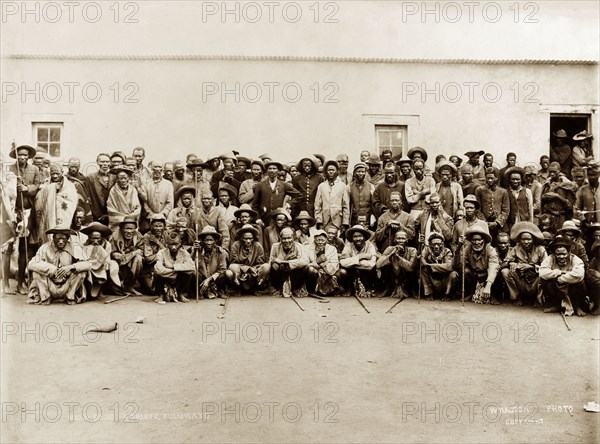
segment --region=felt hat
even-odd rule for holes
[[[569,239],[561,235],[557,235],[554,239],[548,246],[547,249],[553,253],[557,248],[562,247],[566,247],[569,252],[570,250],[572,245],[572,241]]]
[[[37,152],[36,149],[28,145],[23,145],[16,147],[10,151],[9,156],[12,158],[16,158],[17,156],[18,151],[24,149],[28,151],[28,158],[30,159],[34,158]]]
[[[600,240],[598,240],[594,242],[590,250],[591,256],[593,257],[597,257],[598,255],[598,250],[600,250]]]
[[[445,241],[444,236],[440,233],[436,232],[432,232],[429,237],[428,240],[429,244],[433,239],[441,239],[443,243]]]
[[[316,222],[314,218],[310,216],[308,212],[304,210],[303,210],[295,217],[294,222],[295,224],[302,220],[306,220],[309,222],[310,226],[314,226]]]
[[[514,166],[505,170],[504,174],[505,178],[509,179],[512,174],[518,174],[522,177],[520,178],[523,179],[525,175],[525,170],[520,167]]]
[[[381,162],[379,156],[375,153],[371,153],[366,163],[368,165],[381,165]]]
[[[585,227],[585,231],[588,233],[592,233],[597,230],[600,230],[600,222],[594,222],[589,224]]]
[[[549,166],[548,171],[560,172],[561,171],[561,167],[560,163],[556,162],[551,162]]]
[[[243,233],[249,232],[253,234],[256,240],[259,236],[259,232],[253,225],[249,224],[244,224],[238,231],[238,237],[240,238]]]
[[[323,236],[327,237],[327,232],[325,230],[321,229],[317,230],[313,233],[313,238],[317,237],[318,236]]]
[[[269,154],[265,153],[257,157],[263,162],[266,160],[264,159],[269,159],[270,161],[271,157]]]
[[[573,136],[573,140],[577,141],[584,140],[589,138],[593,138],[593,136],[590,132],[590,134],[587,133],[587,130],[584,130],[580,132]]]
[[[254,165],[258,165],[261,169],[263,172],[267,169],[266,168],[264,164],[261,160],[252,160],[250,163],[250,168]]]
[[[218,158],[223,161],[229,159],[234,161],[234,163],[237,163],[237,159],[233,154],[225,153],[224,153],[220,155],[219,154]]]
[[[359,162],[355,164],[353,168],[353,172],[357,170],[356,169],[360,168],[364,168],[367,169],[367,165],[366,164],[362,162]]]
[[[238,190],[233,186],[225,182],[221,181],[219,183],[218,190],[219,193],[222,189],[223,190],[227,191],[232,199],[237,199],[238,194]]]
[[[277,167],[278,170],[282,170],[283,168],[283,167],[282,163],[274,161],[269,161],[264,164],[265,170],[269,168],[269,166],[273,165]]]
[[[186,164],[186,167],[189,169],[202,168],[206,168],[207,164],[200,158],[196,158]]]
[[[221,234],[215,230],[217,229],[210,225],[206,225],[198,235],[197,235],[199,239],[204,239],[207,235],[211,235],[215,237],[216,239],[220,239],[221,238]]]
[[[463,206],[464,204],[464,203],[469,202],[474,204],[476,209],[480,209],[480,204],[475,196],[476,195],[469,194],[471,195],[467,195],[463,200]]]
[[[428,155],[425,149],[419,146],[417,146],[410,149],[407,154],[410,159],[412,159],[415,153],[419,152],[420,154],[421,152],[421,157],[425,163],[426,159],[427,161]]]
[[[303,161],[305,160],[309,160],[312,164],[314,169],[317,170],[319,166],[319,162],[317,158],[315,156],[309,155],[310,156],[305,156],[303,157],[297,162],[296,167],[299,171],[303,171],[302,166]]]
[[[568,137],[567,134],[564,129],[560,129],[555,133],[553,133],[554,136],[558,138],[566,138]]]
[[[110,174],[116,175],[122,172],[125,172],[129,177],[133,177],[134,171],[130,168],[126,166],[116,166],[118,167],[111,168],[109,172],[110,172]]]
[[[402,166],[401,165],[406,163],[410,165],[412,165],[412,159],[411,159],[407,156],[403,156],[395,162],[398,166]]]
[[[436,171],[438,174],[444,169],[450,169],[452,173],[456,174],[457,172],[457,167],[453,163],[446,160],[444,160],[440,162],[435,166]]]
[[[291,216],[287,211],[282,208],[277,208],[271,212],[271,216],[274,220],[278,215],[285,215],[288,221],[289,222],[293,221]]]
[[[252,208],[249,204],[245,203],[240,206],[240,208],[235,211],[234,214],[235,218],[239,218],[242,212],[247,212],[250,214],[253,219],[257,217],[257,212],[254,210]]]
[[[248,157],[240,156],[236,156],[238,164],[240,162],[245,162],[243,163],[247,166],[245,167],[249,167],[252,161]]]
[[[102,224],[98,222],[95,221],[79,230],[85,234],[90,234],[95,231],[100,232],[102,236],[107,237],[111,235],[112,233],[111,229],[105,225]]]
[[[76,234],[76,232],[70,228],[69,227],[61,226],[56,226],[56,227],[49,229],[44,232],[48,235],[53,234],[63,234],[69,236]]]
[[[182,194],[186,193],[190,193],[195,197],[197,193],[195,188],[192,186],[181,186],[177,191],[175,195],[175,201],[177,202],[180,198]]]
[[[151,225],[153,222],[160,221],[161,221],[166,224],[166,218],[164,214],[162,213],[155,213],[150,218],[149,217]]]
[[[537,168],[533,165],[528,165],[524,167],[525,175],[537,175]]]
[[[465,153],[465,156],[469,158],[475,156],[479,157],[485,154],[485,151],[481,150],[477,151],[472,150],[474,151],[469,151]]]
[[[485,230],[482,226],[478,225],[474,225],[467,229],[465,233],[465,237],[470,241],[473,236],[477,234],[481,235],[484,239],[486,243],[490,243],[492,239],[486,227]]]
[[[580,235],[581,231],[572,220],[566,220],[563,224],[561,228],[557,230],[557,233],[561,234],[566,232],[573,231],[577,237],[578,236]]]
[[[320,161],[320,165],[324,165],[325,161],[325,156],[317,153],[318,154],[314,154],[314,158],[315,157]]]
[[[362,226],[357,224],[353,226],[346,231],[346,240],[351,241],[354,233],[358,232],[362,234],[367,241],[371,237],[371,233]]]
[[[588,172],[591,171],[595,172],[596,173],[600,173],[600,161],[593,159],[588,162]]]
[[[339,171],[339,165],[337,161],[333,160],[328,160],[324,163],[323,168],[326,171],[329,165],[334,165]]]
[[[138,222],[136,218],[132,216],[127,216],[119,223],[119,227],[121,227],[126,224],[134,224],[136,227],[137,229],[138,225]]]
[[[538,226],[531,222],[525,221],[515,223],[511,229],[510,236],[511,240],[514,242],[518,241],[521,234],[525,233],[529,233],[536,240],[540,242],[544,242],[544,237],[541,231]]]

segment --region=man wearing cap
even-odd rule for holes
[[[31,281],[28,303],[50,305],[53,299],[65,299],[68,305],[84,302],[86,295],[82,288],[87,273],[91,268],[91,263],[85,256],[82,249],[74,247],[70,241],[71,229],[63,227],[55,227],[47,231],[45,235],[53,235],[52,240],[45,243],[40,247],[35,257],[30,260],[28,268],[31,272],[32,283]]]
[[[103,223],[108,223],[107,210],[107,202],[110,190],[115,183],[115,179],[114,175],[109,174],[110,170],[110,159],[107,153],[99,153],[96,160],[99,170],[88,175],[86,179],[86,186],[87,194],[90,200],[92,214],[94,220]]]
[[[477,303],[495,303],[491,298],[492,286],[497,276],[499,268],[499,260],[497,252],[490,244],[492,239],[488,231],[477,225],[468,228],[465,234],[466,240],[470,242],[465,244],[465,250],[457,265],[460,270],[464,268],[465,290],[465,299],[471,299]],[[453,271],[457,280],[459,276],[458,271]]]
[[[372,196],[375,187],[371,183],[366,180],[367,170],[367,165],[360,162],[353,167],[353,181],[349,184],[347,189],[349,197],[350,211],[350,221],[352,225],[357,225],[357,218],[359,214],[366,214],[368,219],[369,219],[372,213]]]
[[[410,178],[414,176],[412,168],[412,160],[407,156],[403,156],[395,162],[397,166],[400,173],[399,173],[398,177],[400,181],[405,182]]]
[[[119,275],[119,266],[115,260],[111,259],[112,248],[108,240],[112,234],[111,230],[106,226],[97,222],[93,222],[80,230],[87,238],[83,247],[84,255],[91,264],[91,268],[88,273],[85,283],[88,296],[94,298],[102,297],[103,288],[111,294],[123,295],[126,294],[121,285],[121,281]]]
[[[570,253],[574,254],[583,261],[586,271],[589,265],[589,261],[585,247],[583,241],[580,237],[581,231],[574,222],[576,221],[568,220],[563,223],[561,228],[557,231],[557,235],[560,235],[570,240],[572,244],[570,248]]]
[[[339,154],[335,157],[339,167],[338,176],[341,181],[346,185],[350,184],[353,178],[352,173],[348,171],[349,159],[347,154]]]
[[[125,217],[132,217],[139,221],[141,210],[141,206],[137,191],[130,183],[133,173],[128,167],[119,167],[110,171],[116,176],[116,183],[110,190],[106,204],[108,215],[108,225],[113,231]]]
[[[463,205],[465,212],[465,217],[454,224],[452,232],[452,239],[451,244],[454,255],[457,255],[459,249],[465,242],[465,232],[472,226],[477,225],[487,230],[487,223],[482,219],[479,210],[481,206],[474,195],[467,195],[463,201]]]
[[[272,245],[269,257],[271,285],[275,296],[289,297],[290,293],[298,297],[306,296],[306,291],[304,288],[304,279],[309,259],[303,247],[299,242],[295,242],[293,229],[289,227],[284,227],[281,232],[281,241]]]
[[[228,227],[236,220],[235,213],[239,208],[236,206],[238,193],[235,187],[225,182],[220,182],[218,192],[218,206],[222,208],[225,220]]]
[[[282,208],[278,208],[272,212],[271,222],[268,227],[265,227],[263,231],[263,242],[264,250],[270,252],[272,245],[281,241],[281,231],[290,225],[292,221],[290,214]],[[310,221],[307,223],[314,225],[314,219],[309,216],[307,211],[303,211],[298,217],[297,215],[298,221],[306,220]]]
[[[156,289],[154,285],[154,266],[156,262],[156,258],[159,251],[165,247],[165,235],[166,219],[162,213],[156,213],[150,220],[150,230],[143,235],[138,245],[142,252],[142,269],[140,273],[140,282],[142,290],[147,294],[154,295]]]
[[[587,167],[589,162],[594,159],[593,152],[591,146],[591,141],[593,137],[590,133],[588,136],[587,130],[583,130],[575,135],[573,139],[577,144],[572,150],[572,162],[573,166],[577,166],[583,168]]]
[[[441,180],[436,185],[436,190],[441,199],[441,205],[445,212],[451,216],[454,217],[459,208],[463,208],[463,189],[458,183],[452,180],[457,173],[457,168],[453,163],[446,161],[441,161],[436,166],[436,171],[439,175]]]
[[[390,208],[390,196],[392,192],[396,192],[403,196],[404,192],[404,182],[399,180],[394,166],[392,163],[388,163],[384,169],[384,180],[375,186],[373,194],[373,209],[375,217],[379,217]],[[408,207],[402,207],[405,211],[409,209]],[[401,199],[401,205],[403,203]]]
[[[192,284],[195,270],[195,264],[189,252],[182,248],[182,242],[178,232],[172,231],[165,236],[165,241],[166,247],[162,249],[157,253],[154,268],[154,274],[156,293],[164,302],[189,302],[189,293],[193,288]]]
[[[442,301],[449,301],[453,290],[458,278],[457,274],[452,272],[454,261],[452,251],[444,246],[444,236],[437,232],[432,232],[427,239],[427,244],[422,251],[420,259],[421,263],[420,268],[421,274],[420,278],[423,285],[424,298],[433,302],[435,294],[442,293]]]
[[[338,176],[338,171],[339,167],[336,161],[329,160],[325,162],[324,169],[326,180],[318,185],[315,200],[315,217],[318,230],[329,224],[333,224],[344,231],[349,227],[350,219],[350,204],[347,186]]]
[[[251,177],[242,182],[240,186],[239,195],[239,200],[240,204],[252,204],[254,197],[254,191],[259,182],[263,181],[263,175],[265,171],[265,168],[261,161],[257,160],[253,160],[250,165],[251,173],[250,171]]]
[[[192,186],[184,186],[179,188],[175,195],[176,206],[169,213],[167,220],[167,226],[172,228],[175,224],[177,219],[182,217],[188,219],[188,227],[194,227],[197,219],[197,211],[195,198],[196,194],[196,189]]]
[[[426,175],[430,175],[429,173],[429,169],[426,164],[427,158],[428,160],[428,155],[427,151],[423,148],[419,146],[417,146],[410,149],[409,150],[406,157],[410,158],[413,163],[417,160],[421,160],[425,166]]]
[[[327,234],[324,230],[320,229],[314,233],[313,239],[307,251],[309,262],[306,269],[306,288],[309,293],[318,293],[325,296],[334,293],[339,287],[336,276],[339,266],[338,254],[335,247],[327,243]]]
[[[568,138],[567,133],[562,129],[553,134],[556,140],[555,145],[550,150],[550,162],[557,162],[560,166],[561,171],[567,178],[570,173],[572,162],[572,149],[566,141]]]
[[[224,209],[220,206],[215,206],[212,192],[204,190],[201,197],[201,206],[196,212],[197,219],[193,224],[197,223],[200,231],[207,226],[212,226],[220,234],[219,238],[220,244],[225,250],[229,250],[230,241],[229,234],[229,227],[226,222]]]
[[[233,275],[230,283],[239,291],[243,290],[252,294],[256,294],[257,289],[262,288],[267,283],[269,274],[269,266],[266,261],[264,250],[261,244],[258,240],[259,234],[259,230],[254,226],[250,224],[244,224],[238,231],[239,238],[234,241],[231,247],[230,262],[228,269]]]
[[[277,176],[278,173],[283,167],[281,163],[271,161],[265,165],[267,172],[267,179],[258,183],[254,191],[254,197],[252,203],[252,208],[258,213],[259,217],[258,223],[264,226],[268,226],[270,222],[272,212],[279,208],[283,208],[285,197],[289,195],[291,198],[291,204],[292,208],[296,207],[299,200],[306,198],[291,184],[280,180]],[[311,206],[315,205],[313,200]],[[299,175],[296,179],[301,178]]]
[[[416,220],[416,231],[419,235],[418,242],[427,245],[428,240],[433,232],[436,232],[442,235],[445,240],[449,243],[451,238],[454,224],[454,219],[441,208],[441,198],[435,191],[433,194],[429,195],[427,200],[428,208],[421,212]]]
[[[485,173],[485,178],[486,184],[477,188],[475,195],[480,205],[481,211],[488,224],[489,232],[493,239],[498,232],[503,230],[510,214],[510,198],[507,190],[498,186],[498,178],[496,170],[488,168]]]
[[[533,223],[534,207],[533,196],[530,189],[524,186],[525,174],[525,170],[517,166],[508,168],[505,172],[509,184],[508,193],[510,201],[510,211],[507,221],[508,227],[512,227],[515,223],[528,221]]]
[[[406,200],[410,206],[410,211],[413,218],[417,219],[422,211],[427,207],[426,197],[431,194],[436,192],[436,185],[434,179],[430,176],[425,176],[425,163],[419,159],[413,162],[413,170],[414,176],[404,183]]]
[[[118,225],[118,229],[113,232],[113,236],[111,240],[111,258],[115,260],[119,266],[119,275],[125,291],[138,295],[142,294],[133,288],[138,285],[138,280],[143,264],[143,255],[139,243],[142,237],[137,230],[138,224],[136,218],[130,217],[125,217]]]
[[[463,191],[463,196],[470,195],[475,195],[475,191],[480,185],[480,183],[474,180],[473,167],[470,163],[467,163],[461,167],[461,177],[458,182],[461,187]]]
[[[376,247],[368,240],[370,236],[370,232],[360,225],[355,225],[346,231],[346,236],[347,242],[340,256],[340,268],[337,274],[338,283],[344,288],[353,290],[358,297],[371,297],[376,277],[375,268],[377,256]]]
[[[371,153],[366,163],[368,167],[367,178],[366,180],[372,184],[373,186],[377,186],[384,178],[381,168],[381,162],[378,155],[375,153]]]
[[[205,295],[210,299],[217,297],[223,298],[226,286],[233,278],[233,273],[227,270],[227,266],[228,254],[226,250],[216,244],[221,240],[221,235],[211,226],[205,226],[198,235],[199,240],[196,243],[195,247],[196,251],[194,257],[197,255],[198,273],[200,281],[199,294],[203,299]]]
[[[163,178],[163,168],[161,164],[157,163],[153,163],[151,169],[151,178],[142,182],[141,186],[144,198],[143,205],[142,223],[139,224],[143,227],[147,227],[152,216],[160,213],[167,217],[174,206],[174,195],[172,183]]]
[[[570,316],[575,311],[578,316],[585,316],[584,306],[585,288],[583,284],[585,273],[584,262],[569,251],[573,242],[559,234],[548,247],[550,254],[541,264],[539,274],[546,307],[543,312],[548,313],[559,312],[562,306],[565,316]]]
[[[300,173],[297,177],[292,180],[292,186],[301,193],[302,197],[298,201],[292,212],[294,216],[303,210],[308,212],[311,217],[314,217],[315,208],[314,207],[317,188],[325,179],[322,175],[318,173],[319,163],[318,159],[314,156],[305,156],[297,163],[297,168]]]
[[[64,179],[62,166],[57,163],[52,163],[50,167],[50,182],[41,185],[39,190],[35,198],[36,224],[33,230],[32,237],[36,243],[40,245],[50,240],[45,234],[48,230],[57,226],[67,226],[71,223],[78,201],[78,195],[74,185],[69,181]]]
[[[398,231],[403,230],[409,241],[413,239],[415,235],[415,220],[406,212],[401,208],[401,196],[398,191],[394,191],[390,194],[389,201],[389,208],[378,218],[377,225],[377,230],[375,234],[375,240],[378,250],[382,251],[389,246],[394,244],[395,234]]]
[[[377,260],[376,264],[376,268],[381,271],[381,277],[385,286],[385,291],[383,296],[388,296],[397,297],[401,299],[408,297],[414,293],[414,273],[417,268],[417,252],[416,248],[407,246],[408,236],[406,231],[400,229],[394,233],[393,240],[393,244],[388,246]]]
[[[503,266],[500,272],[509,292],[511,301],[518,306],[522,306],[525,298],[531,299],[536,307],[540,307],[543,300],[539,277],[540,266],[547,256],[546,249],[542,246],[544,238],[538,227],[531,222],[523,221],[515,223],[511,230],[510,239],[517,244],[511,248],[502,262]]]
[[[600,189],[599,185],[600,167],[600,161],[592,160],[589,163],[587,172],[588,176],[588,184],[584,185],[578,189],[575,200],[574,209],[574,213],[576,217],[587,224],[590,224],[596,222],[600,222]]]
[[[481,185],[485,184],[485,168],[480,162],[480,157],[486,153],[482,150],[477,151],[469,151],[464,154],[469,159],[467,164],[471,166],[473,170],[473,181]]]
[[[247,170],[250,168],[252,162],[249,158],[242,156],[238,155],[236,156],[237,164],[234,174],[234,177],[240,184],[251,177],[251,173]]]

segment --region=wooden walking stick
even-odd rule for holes
[[[464,306],[465,284],[465,257],[464,242],[461,246],[461,297],[461,301],[463,308]]]
[[[568,323],[564,314],[564,313],[562,309],[560,310],[561,316],[569,332],[570,330],[571,332],[571,329]]]
[[[29,277],[28,265],[29,261],[28,254],[28,230],[29,218],[27,218],[27,226],[25,222],[24,192],[18,190],[19,184],[22,183],[24,178],[22,174],[18,159],[17,160],[16,164],[17,166],[18,175],[17,186],[17,200],[20,200],[21,212],[21,221],[23,225],[22,229],[24,234],[23,239],[25,247],[25,273],[27,278],[28,284],[30,281]],[[19,248],[20,240],[17,243],[17,249]],[[14,141],[13,143],[13,149],[14,147]],[[20,283],[23,285],[23,282]]]
[[[418,249],[419,265],[418,286],[418,304],[420,304],[421,290],[421,286],[422,266],[422,260],[421,256],[423,251],[422,245],[423,247],[423,239],[422,241],[420,236],[418,242]]]
[[[404,300],[404,298],[401,298],[401,299],[395,302],[394,305],[389,308],[386,312],[387,313],[391,313],[392,309],[396,307],[398,304]]]
[[[290,294],[290,297],[295,303],[302,311],[306,311],[305,310],[299,303],[293,295],[294,294]]]
[[[196,235],[196,241],[199,242],[199,230],[197,208],[197,199],[199,190],[198,189],[198,176],[197,169],[195,169],[194,172],[195,187],[194,208],[194,216]],[[199,303],[199,278],[198,271],[199,267],[198,263],[199,259],[199,250],[197,247],[195,250],[195,282],[196,302]]]

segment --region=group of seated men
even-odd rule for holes
[[[428,152],[417,146],[395,159],[389,149],[377,154],[362,151],[350,174],[347,154],[329,160],[320,155],[307,155],[294,164],[283,165],[264,154],[254,161],[235,152],[204,160],[189,154],[186,161],[144,164],[145,149],[136,147],[130,157],[121,152],[97,155],[97,171],[84,176],[77,158],[68,159],[66,173],[61,163],[33,164],[39,152],[25,144],[10,151],[15,162],[2,189],[3,229],[13,234],[3,246],[3,291],[13,292],[8,278],[15,274],[18,292],[29,294],[29,302],[47,304],[61,298],[72,304],[107,294],[151,294],[165,301],[187,301],[191,297],[223,297],[227,294],[267,292],[284,296],[355,294],[359,297],[384,296],[473,300],[478,303],[498,304],[510,300],[516,305],[531,304],[552,311],[562,310],[567,314],[598,313],[600,286],[600,215],[597,209],[600,163],[592,158],[568,176],[546,156],[541,157],[539,171],[535,166],[517,167],[515,153],[508,153],[506,166],[498,170],[490,153],[468,151],[464,166],[459,156],[437,156],[434,168],[427,166]]]

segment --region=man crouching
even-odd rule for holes
[[[35,257],[30,260],[28,268],[32,273],[32,282],[30,289],[28,303],[46,305],[50,305],[52,300],[65,299],[67,304],[71,305],[83,302],[86,296],[82,288],[88,271],[92,269],[92,263],[86,260],[82,249],[71,244],[70,237],[74,232],[68,228],[55,227],[46,231],[46,235],[53,235],[52,239],[40,247]]]
[[[159,251],[156,257],[156,262],[154,266],[155,276],[155,289],[164,302],[189,302],[188,295],[195,269],[195,264],[190,254],[182,246],[181,237],[179,233],[175,231],[170,231],[165,237],[165,241],[167,246]]]

